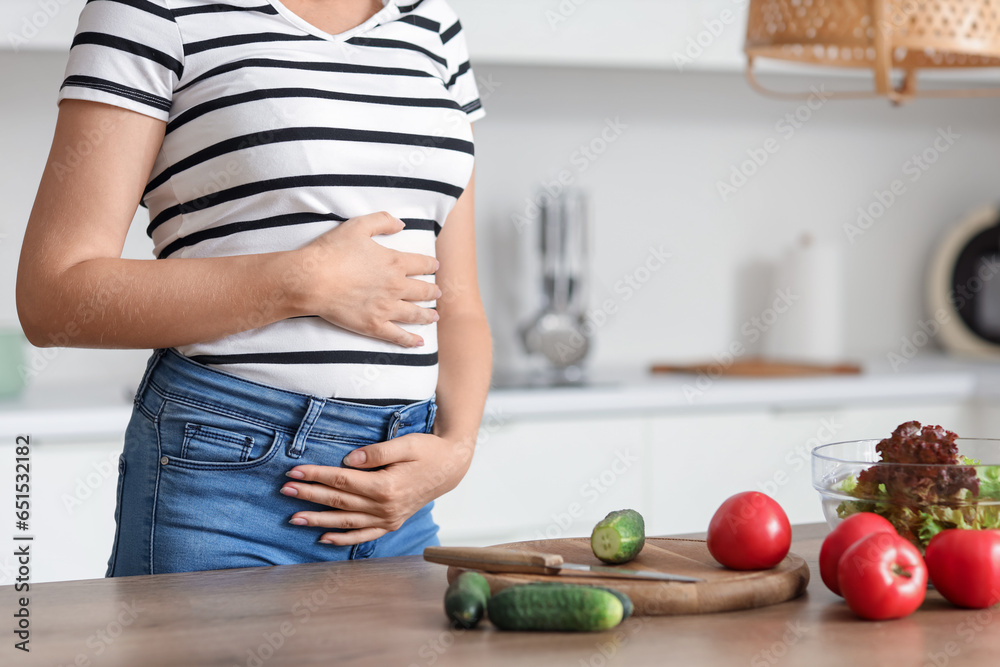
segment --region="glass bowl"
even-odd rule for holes
[[[876,448],[881,439],[848,441],[818,446],[812,450],[812,480],[814,488],[820,493],[824,515],[831,529],[850,514],[865,511],[875,512],[890,520],[900,535],[909,540],[922,550],[936,533],[949,528],[1000,528],[1000,439],[959,438],[954,441],[958,448],[961,465],[880,462],[881,457]],[[866,470],[871,470],[860,482],[859,475]]]

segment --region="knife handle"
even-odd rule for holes
[[[523,573],[556,574],[560,569],[564,559],[561,555],[538,552],[520,551],[491,547],[426,547],[423,554],[426,561],[453,566],[490,572],[514,572]]]

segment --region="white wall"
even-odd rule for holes
[[[486,101],[488,115],[477,127],[482,273],[495,330],[508,328],[506,292],[515,277],[503,258],[516,234],[511,214],[522,209],[541,181],[552,181],[561,168],[568,168],[579,185],[591,189],[595,203],[594,303],[615,298],[621,310],[599,331],[594,360],[596,366],[644,365],[653,360],[704,359],[742,340],[738,325],[764,308],[770,293],[761,271],[804,231],[841,248],[846,286],[845,345],[849,357],[882,356],[915,330],[922,310],[923,271],[939,233],[970,209],[994,202],[1000,194],[1000,100],[920,101],[897,109],[882,101],[829,101],[821,105],[790,138],[775,126],[786,114],[799,112],[801,103],[769,100],[752,93],[740,75],[592,69],[544,69],[478,66],[477,75],[500,85]],[[904,180],[907,190],[869,230],[850,244],[842,225],[856,222],[858,206],[866,206],[895,179]],[[645,260],[649,246],[663,244],[674,257],[627,303],[614,284]],[[781,148],[725,203],[715,185],[772,137]],[[577,173],[571,155],[599,134],[609,117],[629,126],[585,172]],[[911,156],[932,146],[940,127],[961,135],[915,183],[902,169]],[[515,347],[513,341],[497,341],[501,360]],[[782,83],[807,89],[810,82],[786,79]]]
[[[994,201],[1000,191],[1000,100],[921,101],[896,109],[883,102],[826,102],[788,140],[775,125],[800,104],[759,98],[736,74],[680,74],[671,72],[493,66],[479,64],[476,75],[499,86],[485,98],[488,117],[477,124],[479,245],[481,283],[497,341],[497,367],[515,366],[517,348],[511,328],[522,274],[515,259],[521,238],[510,216],[523,210],[542,180],[552,181],[565,168],[577,184],[591,190],[595,207],[594,304],[611,297],[620,309],[599,332],[593,359],[595,366],[644,365],[655,360],[695,360],[713,355],[739,339],[739,323],[764,307],[768,291],[761,270],[803,231],[843,246],[847,281],[846,352],[855,357],[883,355],[915,328],[921,315],[922,272],[937,236],[967,210]],[[13,285],[19,246],[51,137],[65,54],[0,52],[0,197],[3,202],[0,245],[0,322],[15,318]],[[103,378],[129,384],[140,375],[147,352],[61,350],[38,379],[39,383],[80,382]],[[852,246],[841,228],[894,179],[905,180],[908,191]],[[715,184],[771,137],[781,148],[727,203],[722,201]],[[910,156],[931,146],[939,129],[949,127],[961,137],[915,184],[901,170]],[[613,285],[645,261],[651,246],[662,245],[673,257],[628,301]],[[578,148],[599,136],[610,119],[628,126],[582,174]],[[150,258],[149,242],[137,224],[125,249],[129,257]]]

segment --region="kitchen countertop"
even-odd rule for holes
[[[624,412],[688,413],[740,409],[802,409],[890,403],[956,401],[1000,398],[1000,363],[958,360],[928,355],[899,366],[896,371],[882,358],[862,364],[863,371],[856,375],[845,375],[781,378],[710,377],[706,374],[653,374],[635,370],[595,370],[586,385],[544,388],[505,387],[491,391],[488,407],[514,418],[568,414],[620,414]]]
[[[691,375],[654,375],[638,369],[594,370],[587,385],[556,387],[503,386],[491,388],[486,407],[486,415],[502,416],[503,421],[587,414],[617,416],[630,413],[690,414],[699,411],[830,408],[889,403],[1000,401],[1000,362],[966,361],[928,354],[917,357],[894,371],[884,359],[868,361],[860,375],[799,378],[701,378]],[[131,414],[131,400],[135,387],[122,383],[95,383],[84,386],[32,387],[17,399],[0,400],[0,442],[22,432],[42,436],[51,441],[120,438]]]
[[[616,629],[601,633],[504,633],[486,623],[472,631],[451,630],[444,615],[445,568],[412,556],[357,562],[326,563],[39,584],[30,588],[31,656],[16,653],[9,629],[1,653],[4,664],[135,666],[247,666],[370,665],[374,666],[487,665],[694,665],[706,667],[748,664],[754,667],[785,665],[957,666],[994,664],[1000,651],[1000,634],[993,625],[997,610],[971,611],[952,607],[932,590],[920,611],[905,619],[885,622],[859,621],[821,582],[816,563],[825,525],[795,526],[792,550],[808,560],[813,575],[806,595],[796,600],[760,609],[696,616],[630,618]],[[0,588],[4,616],[9,620],[15,605],[13,587]]]

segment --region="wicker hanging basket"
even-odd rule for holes
[[[916,73],[922,69],[975,68],[1000,67],[1000,0],[750,0],[746,47],[748,80],[755,89],[767,95],[798,98],[808,95],[781,93],[763,87],[755,77],[754,64],[758,57],[838,67],[871,69],[874,74],[874,90],[835,92],[830,97],[855,98],[885,96],[898,104],[914,97],[964,97],[1000,95],[1000,88],[917,90]],[[893,72],[902,73],[901,83],[893,84]]]

